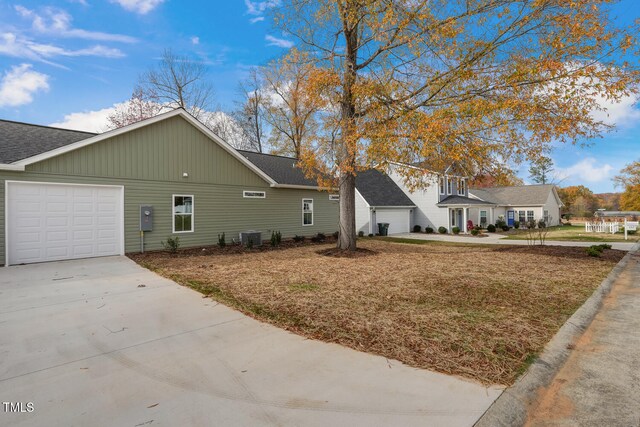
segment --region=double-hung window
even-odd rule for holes
[[[528,210],[527,213],[527,221],[529,222],[534,221],[534,211],[532,210]]]
[[[544,214],[543,217],[544,221],[547,226],[549,225],[549,212],[548,210],[544,210]]]
[[[450,195],[453,193],[453,180],[451,177],[447,177],[447,194]]]
[[[464,196],[465,194],[465,180],[461,178],[461,179],[458,180],[457,185],[457,191],[458,195],[460,195]]]
[[[313,225],[313,199],[302,199],[302,226],[308,226]]]
[[[194,232],[194,199],[193,195],[173,195],[173,233]]]
[[[487,211],[485,210],[480,210],[480,224],[484,226],[487,224]]]
[[[440,195],[444,195],[445,193],[445,178],[444,176],[440,176],[439,179],[439,189]]]
[[[519,216],[518,221],[522,224],[524,225],[525,221],[526,221],[525,212],[524,210],[520,210],[519,212]]]

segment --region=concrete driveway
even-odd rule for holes
[[[309,340],[254,320],[144,269],[123,256],[0,268],[0,399],[4,402],[22,403],[23,413],[6,413],[8,406],[3,404],[0,425],[40,425],[197,426],[208,425],[241,426],[276,425],[280,426],[375,425],[471,426],[502,391],[438,373],[407,367],[398,362],[325,343]]]

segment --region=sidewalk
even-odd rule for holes
[[[505,236],[498,234],[489,233],[487,237],[474,237],[467,235],[433,234],[416,233],[402,233],[389,236],[390,237],[423,240],[442,241],[469,244],[491,244],[514,245],[528,245],[527,240],[505,240]],[[564,241],[557,241],[547,240],[545,244],[551,246],[587,247],[605,242],[586,242]],[[635,242],[609,242],[613,249],[627,251],[631,250]]]
[[[525,426],[532,427],[579,426],[640,427],[640,309],[640,243],[637,243],[612,271],[591,296],[568,320],[546,346],[544,350],[515,384],[505,390],[484,415],[476,422],[475,427],[498,427]]]

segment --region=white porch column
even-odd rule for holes
[[[468,232],[467,227],[467,212],[468,208],[463,208],[463,226],[461,227],[463,231],[466,234]]]

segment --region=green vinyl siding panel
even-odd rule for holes
[[[158,181],[167,181],[239,185],[268,186],[268,183],[199,130],[179,115],[161,121],[28,166],[27,171],[80,176],[114,177]],[[186,171],[188,178],[182,176]]]
[[[118,185],[124,187],[124,226],[125,252],[138,252],[140,248],[139,215],[141,204],[154,206],[153,231],[145,233],[145,250],[162,249],[161,241],[165,241],[170,236],[179,236],[182,247],[217,244],[217,235],[224,232],[228,241],[237,240],[239,232],[251,230],[261,231],[263,240],[268,240],[272,231],[280,231],[285,238],[300,235],[310,236],[319,232],[330,233],[338,230],[338,202],[329,200],[327,193],[313,190],[271,188],[266,181],[219,146],[181,117],[174,117],[128,133],[28,166],[25,172],[0,171],[0,255],[0,265],[5,261],[5,181],[22,181],[95,185]],[[172,234],[173,194],[180,195],[193,195],[194,232]],[[302,198],[314,200],[313,226],[302,226]],[[242,193],[247,190],[266,191],[266,198],[244,198]],[[182,172],[188,172],[189,178],[182,178]]]

